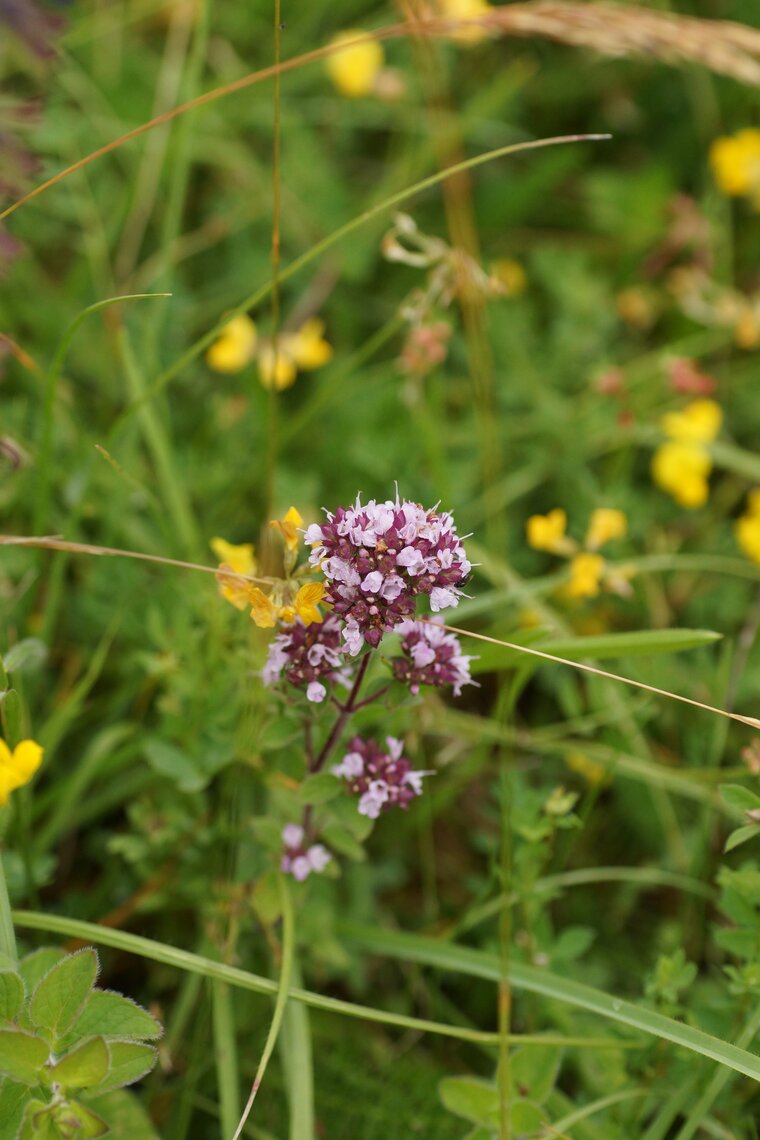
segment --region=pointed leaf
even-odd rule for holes
[[[142,1078],[154,1067],[157,1057],[157,1052],[152,1046],[128,1042],[110,1042],[108,1046],[111,1061],[108,1073],[91,1092],[98,1094],[128,1085]]]
[[[65,1088],[89,1088],[98,1084],[108,1073],[110,1065],[109,1049],[102,1037],[93,1037],[81,1043],[61,1058],[51,1071],[50,1079]]]
[[[57,1130],[55,1134],[64,1137],[70,1137],[74,1140],[83,1140],[103,1136],[109,1133],[109,1126],[103,1118],[91,1109],[76,1101],[70,1101],[55,1110],[52,1115]]]
[[[760,824],[755,823],[744,826],[733,831],[728,837],[724,846],[724,852],[727,853],[756,836],[760,833]]]
[[[441,1080],[438,1086],[439,1095],[445,1108],[455,1114],[478,1124],[485,1124],[497,1122],[499,1112],[499,1093],[494,1083],[479,1078],[467,1077],[448,1077]]]
[[[0,1022],[14,1021],[22,1006],[25,994],[23,982],[19,974],[11,970],[0,970]]]
[[[49,1045],[39,1037],[15,1028],[3,1027],[0,1030],[0,1075],[29,1086],[33,1087],[41,1083],[41,1076],[49,1058]]]
[[[760,796],[749,789],[737,784],[721,784],[719,789],[724,802],[731,808],[741,813],[760,809]]]
[[[116,992],[100,990],[93,990],[72,1029],[78,1038],[99,1035],[106,1037],[115,1037],[122,1040],[135,1039],[155,1039],[161,1037],[163,1031],[160,1023],[145,1010],[130,999]]]
[[[51,1035],[54,1040],[62,1036],[69,1029],[81,1010],[96,980],[98,971],[98,958],[94,949],[87,948],[69,955],[54,966],[38,983],[29,1002],[29,1012],[34,1025]]]
[[[25,1107],[32,1095],[29,1088],[7,1079],[1,1079],[0,1084],[0,1121],[8,1136],[15,1136],[18,1130],[25,1111]]]
[[[54,1127],[49,1104],[37,1099],[28,1101],[22,1123],[15,1140],[60,1140],[60,1135]]]
[[[552,1046],[536,1046],[515,1051],[510,1062],[510,1078],[514,1092],[519,1096],[541,1105],[551,1093],[557,1078],[562,1052],[560,1048]]]
[[[23,957],[18,966],[18,970],[24,982],[27,993],[31,994],[41,979],[46,974],[59,962],[66,956],[64,950],[54,947],[42,947]]]
[[[48,650],[44,642],[36,638],[27,638],[17,643],[4,657],[3,664],[7,673],[11,673],[40,665],[46,660]]]

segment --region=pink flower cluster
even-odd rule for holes
[[[393,630],[401,621],[415,614],[417,596],[426,595],[434,612],[457,604],[471,568],[449,513],[425,509],[418,504],[404,500],[362,503],[358,497],[354,508],[338,508],[334,514],[328,512],[326,524],[312,524],[305,532],[305,541],[313,547],[310,560],[313,565],[320,566],[327,580],[326,601],[345,623],[343,634],[348,651],[352,656],[359,652],[364,642],[375,648],[380,642],[384,632]]]
[[[289,823],[283,829],[281,835],[285,849],[281,859],[280,868],[283,872],[292,874],[297,881],[303,881],[312,873],[321,873],[333,857],[322,844],[314,844],[307,847],[304,844],[304,828],[297,824]]]
[[[396,806],[405,808],[412,799],[422,793],[422,778],[429,773],[413,769],[407,759],[402,756],[403,742],[391,736],[386,737],[387,752],[383,751],[375,742],[356,736],[349,743],[349,750],[339,765],[332,766],[331,772],[345,780],[351,793],[360,797],[358,811],[374,820],[381,812]]]
[[[261,676],[266,685],[273,685],[283,677],[293,685],[301,688],[305,686],[308,700],[317,703],[323,701],[327,692],[324,681],[337,682],[349,688],[351,683],[351,671],[345,667],[345,660],[340,634],[342,622],[335,616],[329,614],[322,623],[312,623],[306,627],[299,617],[282,633],[271,642],[267,659]]]
[[[463,684],[478,684],[472,681],[469,665],[473,658],[462,654],[460,642],[456,635],[448,632],[432,621],[421,622],[405,619],[395,629],[402,636],[401,647],[405,656],[393,659],[392,666],[395,678],[409,684],[412,693],[416,695],[421,685],[443,686],[452,685],[454,696],[460,696]]]

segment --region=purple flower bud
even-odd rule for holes
[[[392,665],[395,678],[409,684],[412,693],[417,695],[420,685],[453,686],[454,696],[459,696],[464,684],[478,684],[472,680],[469,666],[474,657],[462,655],[460,642],[457,636],[441,628],[434,618],[426,622],[406,620],[397,625],[396,631],[402,638],[401,647],[405,657],[393,659]]]
[[[337,682],[347,687],[351,685],[350,672],[346,667],[345,655],[341,643],[341,621],[333,615],[328,615],[322,623],[312,623],[306,627],[299,617],[295,619],[294,623],[272,641],[262,675],[265,684],[272,685],[284,678],[291,684],[299,688],[305,688],[308,701],[317,703],[323,701],[328,692],[323,681]]]
[[[349,750],[340,763],[332,767],[332,773],[345,780],[349,791],[359,797],[358,811],[374,820],[381,812],[397,806],[405,809],[411,800],[422,793],[422,777],[431,773],[413,770],[408,760],[402,756],[403,746],[402,741],[390,736],[386,738],[387,751],[383,751],[375,742],[356,736],[350,741]]]
[[[314,844],[308,847],[304,847],[304,828],[297,824],[291,823],[284,826],[282,833],[282,838],[285,849],[281,857],[280,868],[283,872],[292,874],[295,879],[300,882],[307,878],[312,872],[321,873],[333,857],[322,844]]]
[[[427,595],[433,612],[448,606],[456,606],[471,569],[450,514],[424,508],[407,500],[362,503],[358,496],[354,508],[338,508],[323,525],[313,524],[306,532],[306,541],[312,545],[311,564],[321,567],[327,580],[326,602],[345,623],[343,634],[348,654],[356,655],[364,643],[377,647],[383,635],[414,615],[418,596]]]

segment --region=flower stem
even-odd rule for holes
[[[8,809],[0,807],[0,957],[5,956],[15,963],[18,959],[14,928],[6,882],[4,865],[2,855],[2,839],[7,825]]]
[[[358,706],[357,701],[358,693],[367,671],[372,651],[370,650],[364,654],[359,663],[354,681],[347,700],[341,707],[339,715],[326,741],[311,767],[311,772],[317,772],[323,767],[336,745],[348,719]]]

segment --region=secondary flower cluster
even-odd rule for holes
[[[328,691],[322,681],[337,682],[349,688],[351,681],[351,671],[345,667],[345,657],[343,653],[340,634],[342,622],[334,615],[328,615],[322,624],[305,625],[298,617],[289,629],[276,637],[271,644],[262,675],[265,685],[272,685],[284,678],[291,684],[299,688],[306,686],[307,700],[317,703],[323,701]]]
[[[321,873],[333,857],[322,844],[304,845],[305,833],[303,826],[289,822],[283,829],[281,835],[284,846],[280,867],[283,872],[292,874],[297,881],[304,881],[312,872]]]
[[[392,660],[393,675],[399,680],[409,684],[411,692],[416,695],[422,684],[440,687],[452,685],[454,696],[460,696],[463,684],[477,684],[472,681],[469,668],[472,657],[463,655],[457,635],[448,632],[432,622],[420,622],[404,619],[395,630],[401,635],[401,646],[404,656]]]
[[[596,597],[602,588],[618,594],[630,593],[628,576],[620,571],[613,571],[596,551],[607,542],[626,536],[627,520],[623,511],[611,508],[598,508],[592,512],[582,550],[574,539],[566,534],[567,519],[566,512],[558,507],[544,516],[537,515],[529,517],[526,527],[528,544],[534,548],[570,558],[570,578],[565,591],[570,598]]]
[[[312,316],[296,329],[284,329],[275,340],[260,338],[254,322],[244,313],[229,320],[206,353],[206,362],[213,371],[228,374],[239,372],[254,359],[257,359],[260,382],[265,389],[285,390],[293,385],[299,371],[311,371],[320,368],[332,358],[332,346],[324,338],[324,321]]]
[[[412,799],[422,793],[422,779],[427,773],[412,769],[410,762],[403,755],[403,742],[391,736],[386,737],[387,751],[383,751],[374,741],[355,736],[349,743],[349,750],[340,763],[332,767],[332,773],[346,781],[349,792],[359,797],[359,813],[373,819],[377,818],[381,812],[397,806],[405,809]]]
[[[304,539],[313,547],[309,562],[321,568],[327,580],[325,600],[345,623],[343,634],[349,653],[356,655],[364,643],[376,648],[384,634],[415,613],[417,596],[428,595],[432,611],[436,612],[448,606],[456,606],[471,568],[449,513],[427,510],[409,501],[370,502],[363,506],[358,496],[355,507],[328,513],[326,524],[314,524],[307,529]]]
[[[704,399],[690,402],[682,411],[669,413],[661,418],[661,427],[668,440],[657,448],[652,460],[652,476],[655,483],[673,497],[678,504],[688,509],[698,508],[707,501],[709,490],[708,478],[712,468],[712,459],[707,446],[718,434],[722,420],[722,410],[714,400]]]

